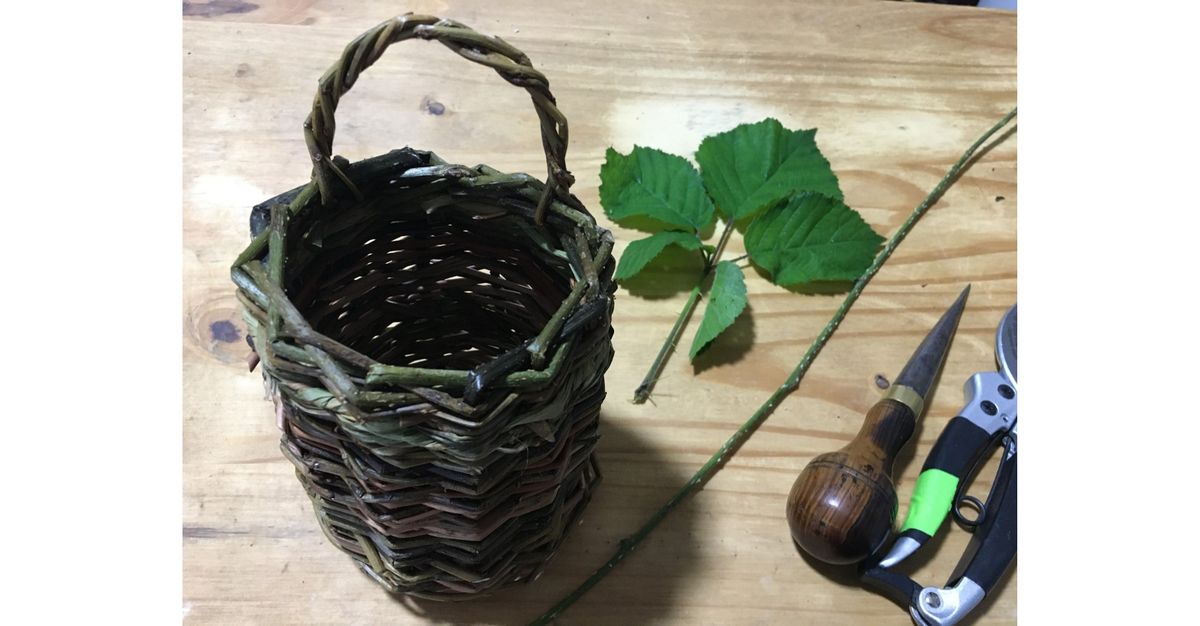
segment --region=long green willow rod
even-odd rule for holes
[[[939,198],[967,166],[978,149],[1017,115],[1016,107],[970,146],[923,201],[917,206],[877,256],[870,267],[858,279],[832,318],[814,341],[790,376],[738,430],[731,436],[669,501],[645,522],[637,532],[621,541],[615,554],[578,587],[548,611],[532,622],[533,626],[545,625],[561,614],[608,574],[685,498],[711,477],[727,457],[737,449],[773,411],[782,400],[796,388],[811,364],[870,280],[882,266],[916,223]]]

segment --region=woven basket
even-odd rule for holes
[[[517,48],[451,21],[408,14],[383,23],[355,39],[322,78],[304,130],[313,165],[312,181],[255,207],[251,217],[252,242],[231,268],[252,346],[276,406],[284,454],[294,465],[328,539],[389,591],[442,599],[462,598],[537,576],[585,505],[599,477],[593,453],[604,390],[603,375],[611,361],[612,238],[568,190],[573,180],[566,167],[567,121],[557,108],[546,79]],[[529,91],[539,118],[549,177],[544,184],[528,175],[445,163],[431,152],[405,148],[352,164],[332,154],[335,108],[343,95],[390,44],[414,38],[437,40],[466,59],[495,69],[506,81]]]

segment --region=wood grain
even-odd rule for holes
[[[247,348],[227,269],[246,243],[249,206],[306,180],[310,168],[300,127],[319,77],[350,39],[398,10],[448,16],[517,44],[547,74],[572,127],[567,163],[578,179],[574,192],[599,216],[598,171],[608,145],[624,151],[636,143],[690,155],[704,135],[772,115],[791,127],[819,127],[818,141],[840,178],[847,199],[881,233],[890,234],[971,141],[1016,103],[1016,15],[972,9],[884,2],[695,2],[668,0],[623,3],[619,10],[598,2],[437,2],[214,1],[185,3],[183,30],[184,202],[184,616],[196,623],[523,623],[539,614],[608,558],[616,544],[662,504],[786,376],[841,301],[841,295],[806,295],[780,290],[750,271],[748,312],[692,366],[682,354],[671,360],[651,405],[627,401],[684,300],[694,266],[683,260],[619,291],[614,318],[616,359],[608,375],[599,452],[605,479],[574,533],[540,580],[489,599],[453,605],[416,604],[390,599],[325,540],[289,464],[278,451],[278,430],[259,375],[246,372]],[[908,624],[902,610],[801,558],[791,544],[784,506],[792,481],[814,455],[848,443],[882,392],[873,382],[877,373],[890,379],[965,283],[973,289],[939,386],[895,470],[902,512],[934,438],[961,406],[960,384],[973,372],[991,367],[994,326],[1016,297],[1016,136],[989,151],[921,222],[867,289],[798,389],[707,486],[684,504],[629,558],[560,620],[565,624]],[[525,94],[435,45],[416,42],[389,52],[340,104],[337,151],[353,160],[405,145],[436,151],[448,160],[537,174],[544,171],[535,117]],[[966,532],[945,527],[911,571],[919,582],[943,583],[967,544]],[[973,624],[1006,624],[1016,620],[1016,575],[1009,577]],[[985,493],[995,462],[982,470],[973,493]],[[614,227],[619,250],[639,233]],[[730,258],[744,252],[736,237],[726,252]]]
[[[844,448],[817,456],[801,472],[788,495],[786,507],[793,540],[809,554],[827,563],[852,564],[862,561],[884,545],[894,525],[898,501],[891,473],[898,453],[914,432],[916,420],[912,408],[894,399],[886,398],[876,403],[867,413],[859,433]]]

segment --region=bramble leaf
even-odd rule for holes
[[[677,245],[688,250],[697,250],[701,248],[702,244],[698,237],[691,233],[672,231],[665,231],[629,243],[622,255],[614,276],[618,280],[625,280],[637,274],[643,269],[668,246]]]
[[[754,124],[742,124],[729,131],[704,138],[696,153],[704,184],[722,216],[736,221],[750,216],[795,192],[813,191],[838,199],[843,197],[835,174],[815,143],[816,129],[791,131],[772,117]]]
[[[753,262],[768,272],[775,284],[785,286],[822,281],[855,280],[870,265],[883,239],[857,213],[839,200],[815,193],[805,192],[794,196],[762,212],[749,226],[744,236],[745,248]]]
[[[635,146],[629,155],[622,155],[610,147],[607,151],[605,163],[601,167],[600,199],[604,212],[614,221],[637,216],[647,217],[695,232],[702,231],[713,222],[715,215],[714,207],[695,168],[685,158],[655,149]]]
[[[704,315],[691,345],[689,358],[693,360],[702,349],[730,326],[743,311],[747,303],[747,292],[742,271],[733,261],[722,261],[717,264]]]

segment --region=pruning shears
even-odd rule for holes
[[[1017,309],[1015,304],[1003,317],[997,329],[995,355],[998,369],[974,374],[964,386],[965,406],[940,434],[918,478],[902,530],[881,560],[861,571],[862,581],[907,608],[917,626],[948,625],[957,623],[978,606],[999,581],[1017,556]],[[945,586],[922,586],[892,568],[922,548],[937,532],[948,514],[974,534],[964,555]],[[965,494],[969,480],[995,444],[1002,448],[1001,462],[986,502]],[[967,506],[979,512],[970,520],[960,510]]]

